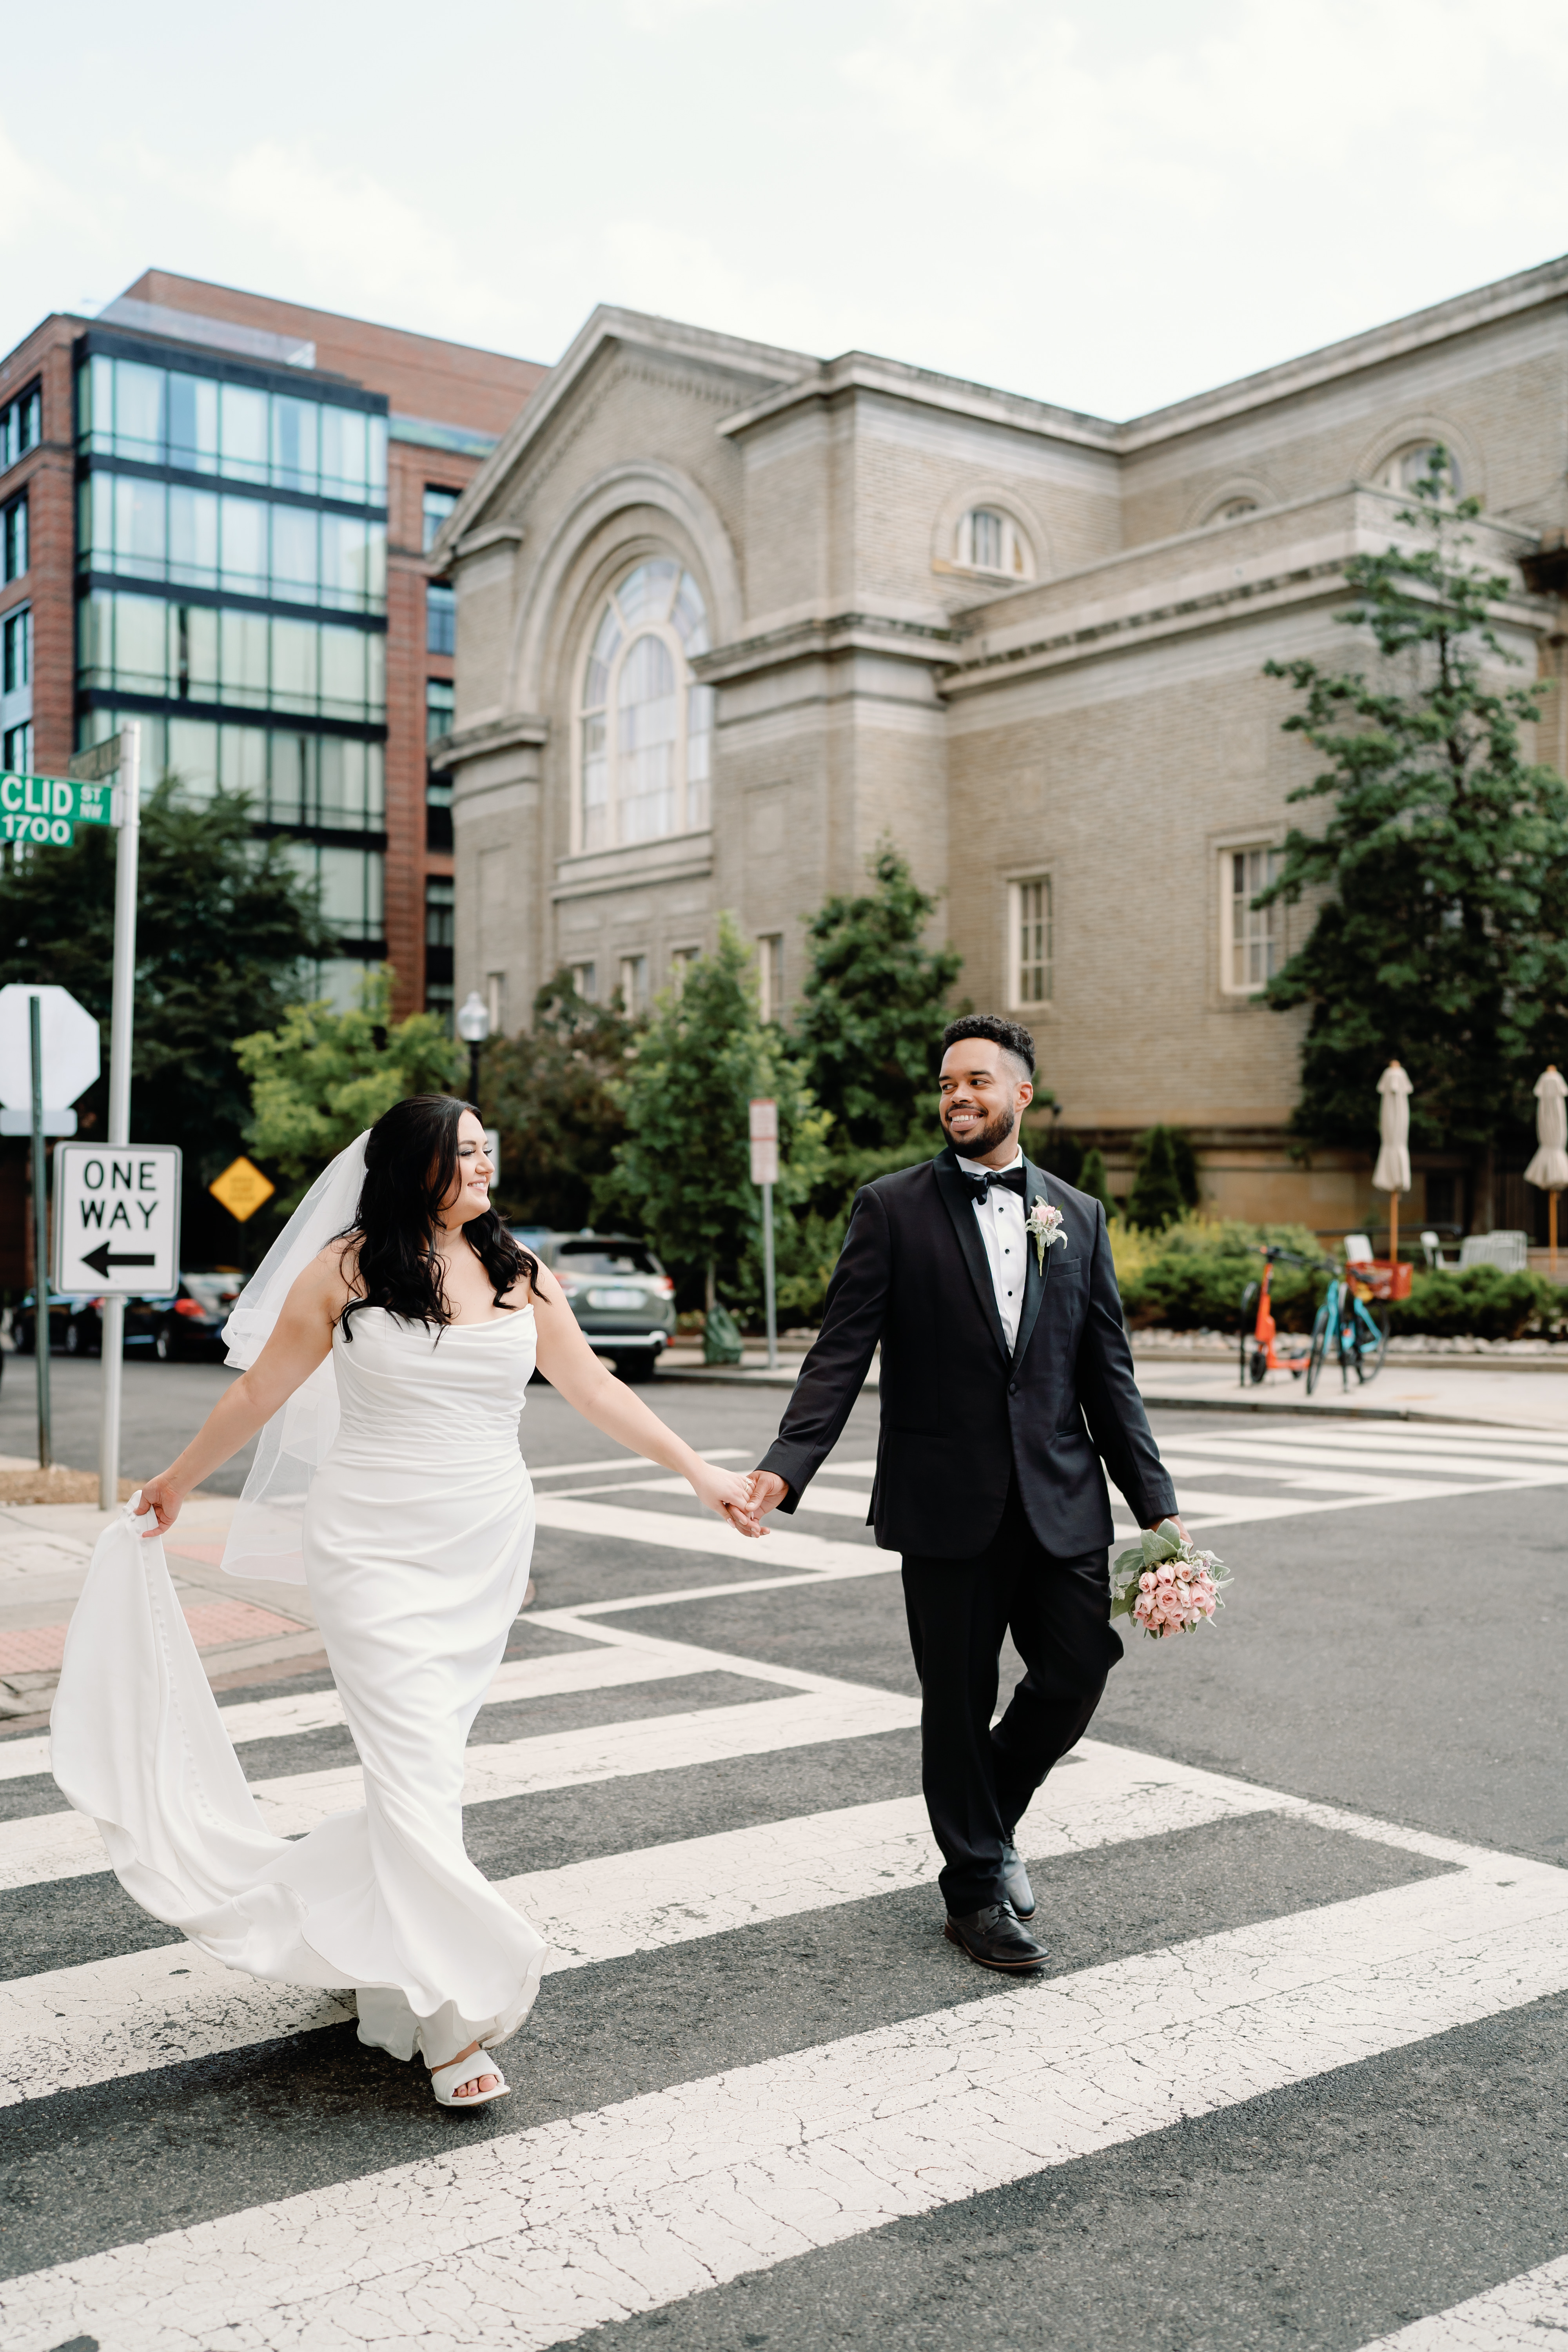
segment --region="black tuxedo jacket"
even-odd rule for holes
[[[1134,1381],[1102,1206],[1026,1161],[1026,1213],[1042,1197],[1061,1210],[1066,1241],[1046,1250],[1043,1271],[1031,1237],[1016,1346],[1009,1355],[970,1188],[950,1146],[935,1160],[879,1179],[858,1193],[816,1340],[807,1355],[775,1442],[759,1466],[783,1476],[790,1491],[780,1507],[789,1512],[837,1440],[880,1342],[880,1433],[870,1514],[879,1546],[911,1554],[960,1559],[982,1552],[998,1528],[1014,1470],[1033,1533],[1049,1551],[1069,1557],[1108,1546],[1113,1534],[1100,1461],[1142,1528],[1175,1511],[1174,1487],[1163,1465]]]

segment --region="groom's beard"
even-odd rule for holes
[[[1016,1116],[1010,1106],[998,1114],[995,1119],[961,1144],[949,1133],[949,1139],[953,1149],[965,1158],[979,1160],[1000,1145],[1014,1132]]]

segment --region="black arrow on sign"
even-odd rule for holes
[[[84,1255],[82,1263],[102,1277],[106,1277],[110,1268],[155,1265],[155,1254],[111,1254],[110,1244],[106,1240],[92,1252]]]

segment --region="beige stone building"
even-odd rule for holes
[[[1529,676],[1561,673],[1563,537],[1568,516],[1568,260],[1555,263],[1121,425],[861,353],[818,359],[617,310],[597,310],[480,470],[442,536],[458,590],[457,727],[439,754],[453,772],[458,884],[457,994],[484,993],[498,1025],[520,1027],[542,978],[569,963],[587,992],[647,1002],[731,912],[757,944],[765,1005],[786,1010],[804,973],[801,920],[829,891],[857,888],[878,840],[890,834],[943,905],[970,997],[1029,1023],[1064,1125],[1109,1147],[1114,1181],[1132,1132],[1158,1119],[1191,1129],[1215,1209],[1342,1229],[1368,1213],[1367,1169],[1342,1156],[1298,1166],[1284,1150],[1300,1028],[1258,1001],[1304,918],[1249,910],[1309,761],[1279,727],[1292,702],[1264,660],[1350,647],[1333,619],[1348,556],[1390,544],[1402,490],[1440,440],[1486,510],[1476,549],[1519,583],[1502,624]],[[1459,1180],[1436,1160],[1409,1212],[1465,1220]],[[1565,765],[1568,700],[1553,688],[1538,752]]]

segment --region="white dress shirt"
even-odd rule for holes
[[[1025,1200],[1019,1193],[994,1184],[983,1201],[974,1197],[972,1209],[978,1221],[993,1282],[996,1304],[1010,1354],[1015,1349],[1025,1295],[1027,1244]],[[958,1166],[968,1174],[977,1176],[1003,1172],[958,1155]],[[1023,1166],[1024,1156],[1019,1149],[1007,1167]]]

